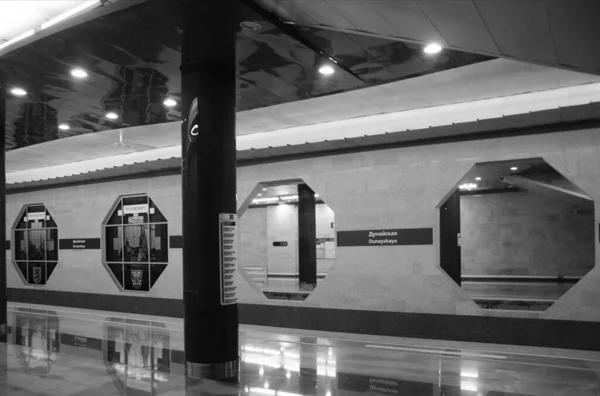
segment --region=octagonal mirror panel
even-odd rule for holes
[[[45,286],[53,273],[58,263],[58,226],[48,210],[43,204],[24,205],[12,229],[12,260],[25,284],[33,286]]]
[[[595,266],[595,223],[594,202],[592,198],[542,159],[535,158],[510,161],[478,163],[459,181],[451,194],[440,205],[440,266],[482,308],[489,310],[544,312]]]
[[[335,264],[336,252],[336,237],[334,212],[311,187],[301,180],[287,180],[289,181],[266,182],[260,183],[246,202],[248,208],[240,214],[239,225],[240,264],[269,299],[296,300],[304,300],[327,275],[331,267]]]
[[[149,291],[161,275],[168,264],[168,222],[154,202],[146,195],[135,195],[119,197],[108,214],[103,224],[104,248],[103,256],[104,263],[121,289],[127,291],[136,291],[145,292]]]

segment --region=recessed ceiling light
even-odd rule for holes
[[[262,191],[267,191],[267,188],[263,188]]]
[[[256,195],[259,197],[260,197],[263,195],[260,193]]]
[[[78,68],[71,70],[71,75],[74,77],[81,79],[85,78],[89,75],[88,74],[85,70]]]
[[[471,183],[466,183],[459,186],[460,191],[461,190],[470,190],[474,189],[478,187],[477,184]]]
[[[424,52],[428,54],[434,54],[439,53],[442,49],[441,45],[440,45],[436,43],[431,43],[427,45],[426,45],[424,49]]]
[[[476,181],[480,181],[483,179],[480,177],[476,177],[475,179]]]
[[[168,107],[173,107],[177,105],[177,101],[171,98],[168,98],[164,100],[163,104]]]
[[[114,112],[109,112],[106,114],[106,118],[110,119],[111,120],[115,120],[119,118],[119,116]]]
[[[319,68],[319,73],[323,74],[324,75],[332,75],[335,71],[335,70],[332,66],[328,65],[324,65]]]
[[[24,89],[20,88],[13,88],[11,91],[12,94],[16,96],[23,96],[27,95],[27,93]]]
[[[63,124],[65,123],[59,125],[59,127],[60,130],[69,130],[70,128],[71,127],[67,124]]]
[[[518,169],[518,167],[514,166],[515,167],[511,167],[510,170],[513,171],[517,171]]]

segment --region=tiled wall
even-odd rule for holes
[[[517,193],[491,194],[461,197],[461,217],[462,275],[521,275],[544,276],[583,276],[593,268],[595,263],[595,224],[593,212],[573,215],[572,204],[530,193],[521,192]]]
[[[434,244],[422,246],[386,246],[338,247],[336,263],[326,278],[302,305],[313,307],[442,314],[479,315],[484,314],[469,298],[439,267],[438,251],[437,206],[472,166],[478,162],[542,157],[553,167],[580,187],[599,203],[600,197],[600,134],[598,130],[584,130],[544,135],[537,135],[401,148],[259,165],[238,168],[238,195],[245,198],[261,181],[302,179],[320,195],[335,213],[336,231],[380,229],[429,228],[434,229]],[[100,237],[100,224],[118,194],[148,192],[169,220],[171,233],[181,233],[181,208],[178,177],[160,177],[150,179],[100,184],[9,196],[7,206],[8,229],[23,204],[41,202],[46,203],[59,223],[61,237]],[[100,252],[61,251],[59,267],[49,282],[47,289],[112,294],[121,293],[100,262]],[[600,321],[600,270],[596,267],[547,311],[539,316],[543,318]],[[181,250],[171,249],[171,263],[148,296],[167,298],[181,298]],[[243,270],[239,276],[241,301],[259,304],[292,304],[281,301],[268,300],[248,282]],[[9,287],[24,287],[13,266],[9,265],[8,277]],[[596,225],[599,211],[596,207]]]

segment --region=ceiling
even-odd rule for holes
[[[4,0],[0,2],[0,46],[8,41],[12,40],[26,32],[39,26],[43,23],[48,21],[76,8],[81,6],[86,3],[99,3],[96,1],[90,2],[90,0],[62,0],[58,1],[38,0]]]
[[[8,94],[5,147],[9,150],[71,136],[132,126],[147,125],[179,120],[181,116],[179,107],[168,108],[163,103],[167,97],[180,101],[181,36],[183,28],[182,2],[166,0],[149,0],[63,30],[11,51],[0,59],[0,71],[6,74],[9,90],[17,86],[27,91],[27,96],[19,97]],[[341,33],[315,28],[304,28],[287,25],[252,2],[244,2],[241,20],[259,22],[261,29],[254,31],[241,30],[238,36],[238,111],[244,111],[343,92],[416,77],[490,60],[490,56],[447,50],[433,56],[424,53],[421,45],[385,38],[371,37],[353,33]],[[89,75],[80,81],[69,74],[73,68],[83,68]],[[323,64],[328,64],[335,69],[334,75],[324,76],[317,71]],[[107,112],[115,112],[119,118],[113,121],[106,117]],[[69,130],[58,129],[61,124],[69,125]]]
[[[363,144],[357,136],[369,135],[368,141],[392,141],[396,139],[428,138],[442,134],[461,134],[463,129],[470,132],[478,130],[469,126],[463,127],[466,116],[479,118],[482,127],[488,130],[529,126],[533,123],[567,122],[600,116],[595,106],[586,111],[575,111],[572,105],[594,101],[595,83],[600,82],[600,77],[563,70],[501,59],[498,59],[373,87],[237,113],[238,155],[246,159],[250,149],[252,158],[261,158],[288,152],[311,151],[324,145],[323,140],[330,140],[329,146],[334,147]],[[180,122],[158,124],[126,128],[76,136],[25,147],[8,152],[6,156],[6,170],[8,174],[42,168],[49,172],[53,167],[74,162],[80,168],[84,160],[93,170],[140,161],[162,159],[180,155]],[[515,123],[509,116],[499,121],[484,121],[486,115],[493,116],[492,112],[484,112],[482,105],[485,100],[503,116],[545,109],[565,108],[540,117],[536,113]],[[425,123],[430,127],[433,117],[443,123],[456,122],[458,126],[428,128],[424,130],[419,125]],[[333,140],[330,134],[343,124],[344,135],[341,139]],[[403,132],[374,137],[382,132]],[[455,118],[439,117],[449,112]],[[120,144],[120,132],[124,136]]]
[[[600,73],[600,54],[597,50],[597,39],[600,35],[600,25],[597,20],[600,13],[600,2],[591,0],[455,0],[451,1],[407,0],[255,0],[260,4],[286,21],[302,26],[329,30],[337,32],[359,32],[380,37],[394,38],[419,43],[437,42],[445,47],[473,53],[478,53],[598,74]]]

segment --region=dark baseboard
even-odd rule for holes
[[[594,322],[474,316],[351,310],[289,306],[240,304],[239,310],[241,324],[335,332],[455,341],[488,343],[600,351],[600,322]],[[9,288],[7,292],[9,301],[26,303],[159,316],[179,318],[183,317],[183,305],[181,300],[115,295],[104,295],[31,289],[21,289]]]

